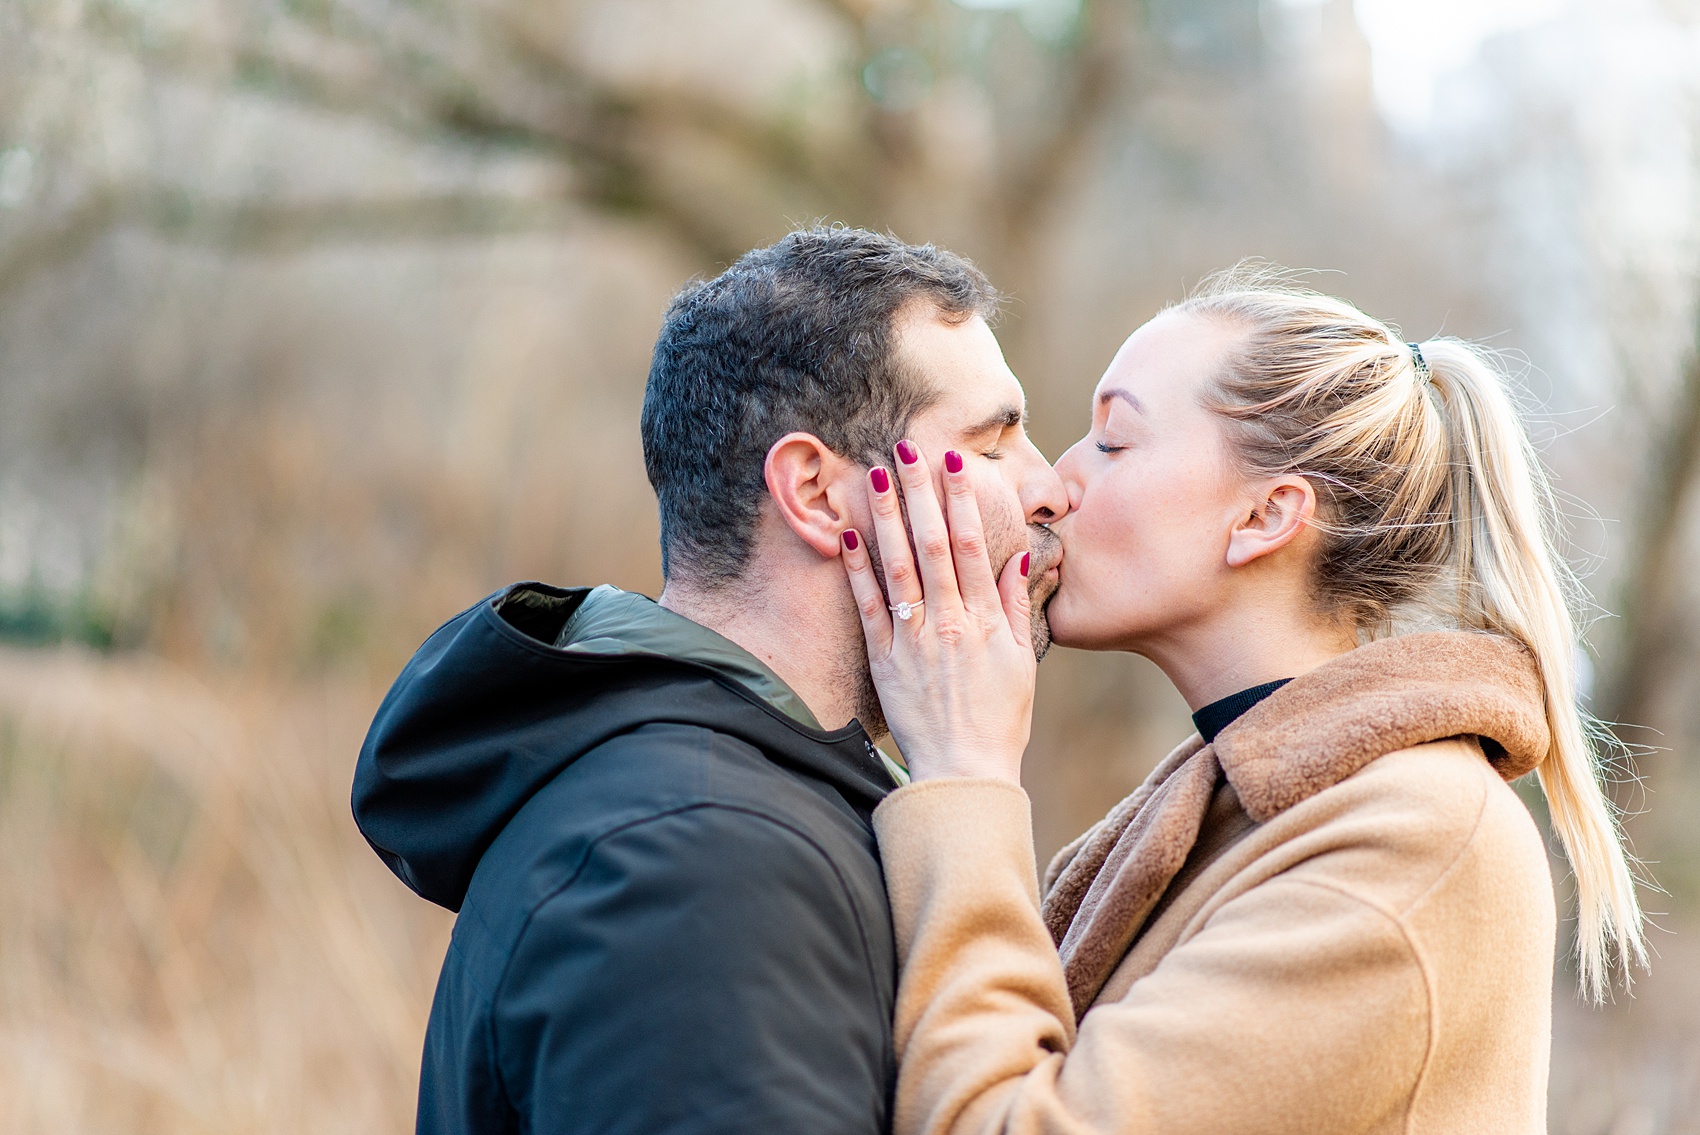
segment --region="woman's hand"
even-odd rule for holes
[[[881,593],[868,552],[853,528],[842,535],[842,554],[865,634],[870,668],[888,723],[915,780],[943,777],[995,777],[1019,783],[1021,761],[1030,733],[1036,662],[1030,640],[1029,551],[1015,554],[994,577],[973,485],[956,453],[945,455],[945,507],[941,511],[928,466],[912,442],[898,443],[896,469],[907,505],[916,561],[889,470],[875,467],[868,476],[875,533],[888,591]]]

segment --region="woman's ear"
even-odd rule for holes
[[[1317,500],[1314,488],[1306,478],[1286,477],[1264,483],[1253,507],[1236,525],[1231,535],[1226,560],[1230,567],[1239,567],[1264,557],[1288,545],[1312,524],[1316,512]]]
[[[764,480],[781,519],[797,537],[821,555],[832,559],[840,553],[840,533],[854,522],[846,506],[846,485],[860,482],[860,468],[831,450],[817,436],[804,432],[793,432],[778,439],[768,451],[764,464]]]

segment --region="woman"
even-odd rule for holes
[[[870,492],[888,593],[875,581],[865,545],[844,551],[883,705],[915,778],[874,815],[901,952],[897,1133],[1543,1132],[1555,915],[1545,851],[1534,823],[1506,782],[1536,770],[1576,878],[1581,982],[1600,997],[1613,961],[1645,962],[1635,889],[1576,702],[1568,578],[1549,538],[1550,493],[1498,373],[1478,350],[1452,339],[1413,345],[1346,303],[1243,271],[1226,275],[1133,334],[1097,388],[1091,432],[1058,462],[1073,510],[1053,526],[1065,545],[1060,587],[1048,610],[1055,642],[1151,657],[1192,705],[1200,732],[1171,753],[1135,793],[1055,858],[1038,893],[1019,763],[1028,737],[1034,673],[1022,555],[992,577],[960,454],[947,456],[942,509],[924,463],[896,464],[919,562],[913,562],[895,491]],[[888,605],[925,603],[895,623]]]

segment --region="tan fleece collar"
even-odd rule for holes
[[[1385,639],[1360,647],[1285,685],[1224,729],[1212,744],[1218,761],[1251,818],[1263,822],[1352,774],[1381,755],[1442,738],[1469,735],[1481,738],[1490,761],[1507,781],[1533,770],[1547,754],[1550,743],[1540,676],[1528,651],[1509,637],[1479,633],[1435,632]]]
[[[1454,736],[1477,736],[1500,775],[1509,780],[1536,768],[1550,747],[1542,686],[1534,660],[1521,645],[1500,635],[1438,631],[1398,637],[1362,646],[1287,684],[1224,729],[1210,746],[1195,735],[1164,759],[1142,786],[1113,810],[1102,824],[1058,854],[1048,870],[1043,916],[1060,950],[1077,1016],[1083,1016],[1192,849],[1219,775],[1225,775],[1250,817],[1261,823],[1351,776],[1381,755]]]

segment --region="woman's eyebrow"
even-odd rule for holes
[[[1131,392],[1120,388],[1112,388],[1101,392],[1098,396],[1098,403],[1103,404],[1116,399],[1122,400],[1139,413],[1145,414],[1145,407],[1137,396]]]

